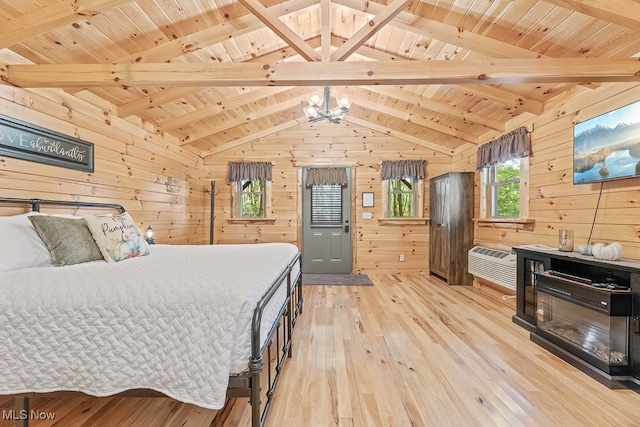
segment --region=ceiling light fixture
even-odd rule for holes
[[[304,108],[304,112],[310,123],[326,119],[333,123],[338,124],[343,119],[345,114],[349,109],[351,105],[351,101],[349,97],[345,95],[336,98],[337,107],[330,109],[330,88],[327,86],[324,87],[323,95],[319,95],[318,93],[314,93],[308,97],[309,106]]]

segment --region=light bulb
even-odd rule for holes
[[[308,97],[308,101],[311,106],[319,106],[322,104],[323,98],[323,97],[316,93],[314,93]]]
[[[337,98],[336,101],[338,106],[343,108],[348,109],[350,108],[351,102],[350,98],[346,95],[344,95],[342,96]]]
[[[313,118],[317,116],[318,112],[315,106],[309,106],[304,108],[304,114],[309,118]]]
[[[339,107],[338,107],[331,110],[331,116],[340,120],[344,118],[345,113],[343,109]]]

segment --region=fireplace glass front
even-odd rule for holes
[[[537,292],[537,333],[552,342],[609,374],[617,374],[626,372],[628,366],[629,344],[628,340],[629,316],[611,316],[543,292]]]

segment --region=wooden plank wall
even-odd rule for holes
[[[95,144],[95,173],[88,173],[0,156],[0,194],[6,197],[18,197],[109,202],[122,204],[143,229],[150,224],[156,232],[156,241],[160,243],[208,243],[208,219],[205,219],[204,204],[208,203],[203,172],[204,161],[193,152],[180,148],[175,142],[146,131],[141,123],[121,119],[112,113],[113,107],[96,98],[91,103],[59,90],[26,90],[0,85],[0,110],[2,114],[85,140]],[[19,213],[18,208],[0,207],[0,215]],[[165,184],[168,178],[176,178],[175,186],[170,193]]]
[[[335,124],[318,122],[314,124],[304,124],[206,158],[205,164],[209,176],[216,180],[215,211],[215,242],[220,243],[259,242],[291,242],[301,246],[300,228],[300,171],[303,166],[333,165],[353,167],[354,174],[352,219],[354,242],[354,272],[370,272],[396,274],[428,272],[428,225],[406,226],[379,225],[378,220],[383,214],[380,172],[381,160],[418,159],[427,159],[427,178],[448,172],[451,166],[451,157],[350,123]],[[231,161],[273,161],[273,224],[236,224],[228,221],[231,217],[231,191],[227,178],[227,164]],[[374,192],[375,208],[362,208],[361,192]],[[428,185],[425,185],[425,217],[428,217]],[[364,211],[373,213],[373,219],[367,220],[361,218]],[[399,262],[399,254],[405,254],[405,262]]]
[[[640,84],[607,84],[581,94],[557,106],[549,107],[542,116],[534,117],[522,125],[534,124],[534,131],[531,135],[533,155],[530,159],[530,218],[535,220],[533,231],[517,230],[510,228],[478,227],[476,222],[474,235],[477,243],[509,246],[532,243],[537,243],[557,247],[559,229],[574,229],[574,247],[586,243],[591,229],[600,190],[600,184],[572,185],[573,125],[625,105],[640,100]],[[618,241],[625,247],[624,256],[628,258],[640,259],[640,179],[626,179],[604,183],[591,240],[595,242],[608,241]],[[476,154],[474,148],[453,157],[453,169],[463,171],[475,170]],[[479,191],[475,193],[475,217],[479,215]],[[476,176],[476,188],[478,188],[479,172]]]

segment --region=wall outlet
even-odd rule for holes
[[[399,261],[403,262],[405,261],[405,257],[404,254],[400,254],[399,257]]]

